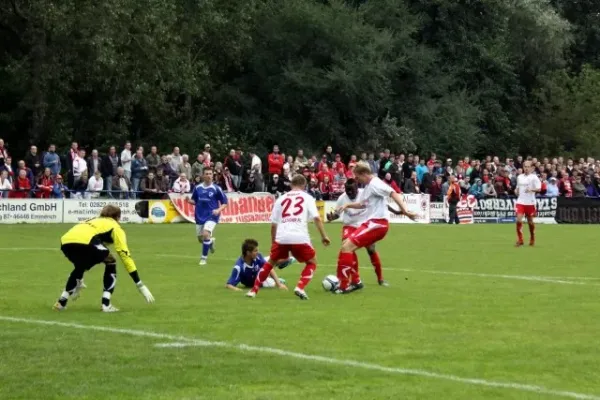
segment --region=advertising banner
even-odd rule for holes
[[[138,215],[136,208],[137,203],[145,200],[121,200],[113,199],[91,200],[65,199],[63,202],[63,223],[75,223],[99,216],[101,210],[105,205],[112,204],[121,208],[121,223],[143,223],[144,219]]]
[[[555,218],[557,223],[572,224],[600,224],[600,199],[594,198],[568,198],[562,197],[558,199],[558,205]]]
[[[473,209],[474,217],[476,223],[511,223],[515,221],[515,207],[516,199],[501,199],[491,198],[489,199],[481,199],[475,201]],[[534,219],[538,223],[556,223],[555,218],[558,203],[558,199],[554,197],[552,198],[536,198],[537,217]]]
[[[21,223],[61,223],[63,216],[63,201],[56,199],[9,199],[0,201],[0,223],[12,224]]]
[[[183,217],[178,211],[174,205],[170,200],[148,200],[148,217],[147,222],[156,224],[169,223],[175,223],[186,222],[186,218]]]
[[[430,223],[430,214],[429,209],[430,203],[430,199],[429,195],[423,194],[403,194],[404,200],[409,210],[418,214],[418,218],[417,221],[413,221],[403,215],[400,216],[390,213],[390,223],[417,223],[426,224]],[[400,209],[391,198],[388,198],[388,202],[389,206],[395,209]]]
[[[221,215],[220,223],[269,223],[272,209],[275,202],[274,196],[268,193],[241,194],[235,193],[227,193],[228,206]],[[194,205],[187,202],[188,195],[174,194],[170,194],[170,199],[178,213],[189,222],[195,223],[194,214]]]

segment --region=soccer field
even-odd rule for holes
[[[0,232],[0,399],[446,399],[600,399],[600,276],[597,247],[597,226],[538,226],[537,247],[514,248],[513,225],[440,226],[394,225],[379,249],[389,287],[379,287],[365,253],[360,253],[364,291],[338,297],[323,291],[320,282],[325,275],[334,273],[341,225],[326,225],[334,244],[328,249],[316,243],[319,262],[314,281],[306,288],[311,300],[302,302],[290,292],[264,288],[254,300],[223,288],[243,239],[254,236],[263,245],[262,252],[268,253],[269,225],[219,225],[215,232],[217,249],[206,267],[197,266],[200,250],[193,225],[124,225],[141,276],[156,298],[155,305],[147,305],[122,266],[118,266],[119,280],[112,302],[122,311],[111,315],[100,313],[103,265],[99,265],[86,275],[88,290],[62,314],[51,310],[72,267],[59,251],[59,239],[68,225],[5,225]],[[292,290],[302,268],[296,263],[280,272]]]

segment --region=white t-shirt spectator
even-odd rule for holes
[[[179,155],[171,154],[171,159],[170,164],[174,171],[178,171],[179,169],[179,167],[182,163],[182,156],[180,153]]]
[[[77,155],[73,161],[73,175],[75,179],[79,179],[84,172],[87,171],[87,165],[86,160],[78,156]]]
[[[92,193],[92,197],[99,197],[101,190],[102,192],[103,186],[103,178],[101,177],[97,179],[95,175],[88,180],[88,186],[87,190]]]
[[[173,192],[178,193],[189,193],[191,190],[190,181],[186,179],[184,182],[181,178],[178,178],[174,183],[172,188]]]
[[[251,170],[259,172],[263,171],[262,170],[262,162],[260,158],[255,154],[256,155],[253,155],[251,162]]]
[[[8,178],[3,181],[0,182],[0,198],[8,198],[9,192],[11,189],[12,191],[12,184],[11,182]]]
[[[125,171],[127,171],[131,172],[131,168],[132,154],[130,150],[124,149],[121,154],[121,160],[122,166]]]

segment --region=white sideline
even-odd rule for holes
[[[567,398],[586,400],[600,400],[600,396],[550,389],[542,386],[507,382],[502,382],[473,378],[464,378],[457,376],[426,371],[425,370],[388,367],[381,365],[351,360],[346,360],[294,352],[280,349],[223,342],[208,341],[180,336],[147,331],[70,323],[47,320],[41,320],[4,316],[0,316],[0,321],[51,326],[113,333],[167,340],[172,342],[159,344],[162,347],[179,347],[194,346],[226,348],[244,352],[261,353],[267,353],[278,356],[306,360],[328,364],[378,371],[393,374],[416,376],[472,385],[503,389],[509,389]]]
[[[541,276],[511,275],[453,271],[433,270],[410,269],[390,267],[383,267],[384,270],[398,271],[416,273],[463,276],[468,276],[484,278],[506,279],[549,283],[571,285],[600,286],[600,283],[585,282],[585,281],[600,280],[600,277],[563,277]],[[49,248],[35,247],[13,247],[9,248],[0,248],[0,252],[3,251],[60,251],[58,247]],[[197,260],[198,256],[179,254],[160,253],[152,255],[155,257],[191,259]],[[208,259],[220,261],[229,261],[234,262],[233,258],[229,259],[216,257],[212,257]],[[322,264],[317,264],[322,267],[336,267],[336,265],[330,264]]]

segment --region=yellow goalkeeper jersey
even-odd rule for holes
[[[112,218],[98,217],[81,222],[73,227],[61,237],[61,244],[89,244],[98,240],[105,244],[114,244],[115,250],[122,261],[126,269],[130,273],[137,270],[136,266],[130,254],[128,247],[125,233],[118,222]]]

